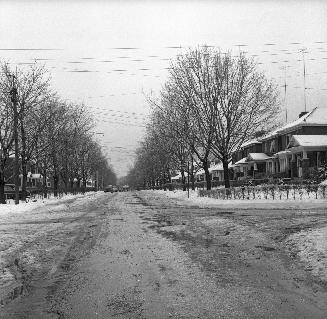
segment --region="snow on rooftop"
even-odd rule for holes
[[[247,164],[247,158],[245,157],[235,163],[234,166],[236,166],[242,164]]]
[[[275,130],[261,138],[259,139],[262,141],[267,140],[279,134],[280,133],[284,133],[293,129],[299,126],[316,125],[327,125],[327,108],[319,108],[317,107],[312,110],[306,114],[299,118],[287,124],[282,127]]]
[[[292,128],[304,123],[308,123],[309,119],[310,121],[310,116],[315,112],[313,111],[319,110],[316,108],[299,118],[294,121],[291,122],[285,125],[281,128],[280,127],[279,131],[289,130],[287,129]],[[325,123],[327,124],[327,117]]]
[[[290,142],[290,146],[288,147],[304,146],[308,146],[317,147],[321,146],[326,147],[327,145],[327,135],[293,135],[291,140]]]
[[[271,157],[264,153],[249,153],[248,157],[247,158],[248,161],[264,161],[271,158]]]
[[[223,171],[223,164],[221,163],[217,164],[216,164],[212,166],[209,168],[209,172],[216,171]]]
[[[278,133],[280,130],[281,129],[277,129],[273,131],[260,138],[261,141],[264,141],[269,139],[273,137],[278,135]]]
[[[258,139],[255,139],[248,141],[244,143],[239,147],[242,148],[255,144],[261,144],[261,143]]]
[[[171,179],[173,180],[177,180],[182,178],[182,176],[180,172],[178,175],[172,177]],[[184,175],[185,177],[189,174],[188,173],[184,171]]]

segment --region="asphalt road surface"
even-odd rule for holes
[[[310,273],[286,247],[285,240],[289,234],[317,225],[327,224],[326,209],[308,210],[260,209],[228,209],[192,206],[175,199],[168,199],[157,192],[104,193],[80,204],[74,204],[74,200],[69,200],[66,214],[38,221],[38,235],[21,248],[13,253],[11,269],[16,271],[16,279],[22,283],[1,299],[0,318],[62,318],[66,319],[117,318],[279,318],[327,318],[327,283]],[[24,222],[5,226],[23,234],[28,231],[28,225],[35,225],[32,219]],[[26,256],[33,256],[33,261],[26,262]]]

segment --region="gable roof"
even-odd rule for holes
[[[300,146],[319,147],[327,147],[327,135],[293,135],[287,147],[288,148]]]
[[[262,142],[257,139],[252,139],[254,140],[250,140],[244,143],[239,147],[242,148],[252,145],[257,144],[262,144],[260,143]]]
[[[288,132],[290,132],[300,127],[305,126],[315,126],[326,125],[327,127],[327,108],[319,108],[317,107],[312,110],[306,114],[292,122],[289,123],[277,129],[272,132],[261,138],[259,140],[264,141],[276,136],[279,134],[284,134]]]

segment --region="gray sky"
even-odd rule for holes
[[[117,174],[122,177],[133,162],[133,154],[144,133],[144,123],[150,111],[143,94],[157,94],[166,78],[169,59],[191,47],[208,44],[219,47],[223,50],[233,50],[236,55],[239,51],[238,44],[245,44],[240,48],[259,60],[259,67],[280,86],[284,85],[285,75],[281,67],[287,66],[287,96],[286,103],[290,120],[294,120],[304,108],[303,97],[303,69],[302,56],[298,49],[305,47],[308,52],[305,57],[308,76],[306,82],[307,109],[327,106],[327,2],[322,1],[117,1],[0,1],[0,59],[8,61],[15,65],[19,63],[29,63],[36,59],[45,64],[52,75],[52,86],[64,99],[85,103],[98,121],[97,132],[104,132],[104,136],[97,137],[105,147]],[[3,49],[58,49],[54,50],[7,50]],[[281,86],[281,98],[285,98]],[[23,68],[28,65],[18,64]]]

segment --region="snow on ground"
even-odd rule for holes
[[[312,274],[318,276],[325,281],[327,281],[327,227],[325,227],[308,231],[303,231],[294,234],[289,237],[287,241],[287,244],[296,251],[301,261],[306,265],[306,269],[312,271]]]
[[[20,201],[19,205],[15,205],[13,200],[9,200],[7,204],[0,205],[0,221],[14,216],[16,219],[18,214],[25,214],[44,207],[51,204],[55,206],[51,210],[60,210],[63,206],[65,201],[72,199],[79,199],[79,203],[82,203],[81,200],[87,201],[90,197],[94,197],[97,194],[101,194],[102,192],[97,193],[91,192],[90,193],[74,195],[68,194],[70,195],[65,195],[59,198],[55,197],[52,197],[48,199],[39,199],[35,201],[31,200],[28,202],[24,202]]]
[[[62,225],[59,221],[59,219],[68,215],[71,218],[76,217],[83,213],[78,210],[71,211],[70,206],[82,205],[88,201],[101,195],[104,192],[90,193],[75,195],[66,195],[59,198],[53,198],[35,201],[36,202],[31,201],[27,203],[23,202],[18,205],[12,203],[0,205],[0,271],[6,263],[7,256],[27,243],[32,242],[35,237],[45,234],[51,230]],[[57,223],[49,223],[43,222],[48,220],[50,221],[56,219]],[[0,273],[0,282],[4,274]],[[77,199],[74,201],[68,201],[71,199]]]
[[[16,276],[12,269],[13,260],[20,249],[19,265],[32,265],[37,268],[41,268],[43,251],[42,244],[47,242],[47,236],[53,232],[60,235],[62,230],[62,236],[65,236],[65,230],[69,231],[69,229],[74,227],[72,223],[65,225],[63,219],[68,218],[77,218],[84,212],[83,209],[70,209],[73,207],[82,207],[91,200],[95,200],[104,193],[102,192],[90,192],[90,193],[74,195],[66,195],[59,198],[40,199],[26,203],[22,201],[18,206],[11,201],[7,204],[0,205],[0,288],[0,301],[16,284]]]
[[[322,208],[327,207],[327,199],[282,199],[275,200],[271,199],[231,199],[227,200],[211,198],[207,197],[199,197],[197,191],[190,191],[189,196],[189,199],[187,191],[177,190],[171,191],[157,190],[152,192],[164,195],[170,198],[174,198],[182,201],[187,205],[197,205],[201,207],[210,207],[215,206],[227,208],[244,208],[279,209],[290,209],[313,208]]]
[[[327,212],[327,200],[317,200],[313,199],[309,200],[302,200],[298,199],[294,200],[267,200],[261,199],[251,200],[226,200],[203,197],[199,197],[197,191],[190,191],[190,197],[188,198],[187,191],[178,190],[170,191],[156,190],[158,191],[150,191],[155,194],[162,195],[178,200],[187,205],[196,205],[202,207],[213,207],[234,209],[299,209],[297,210],[306,209],[319,209],[326,208],[326,214]],[[323,225],[321,228],[311,229],[292,234],[286,240],[286,245],[294,251],[297,252],[298,257],[304,264],[306,269],[312,272],[312,274],[321,278],[322,280],[327,281],[327,227]]]

